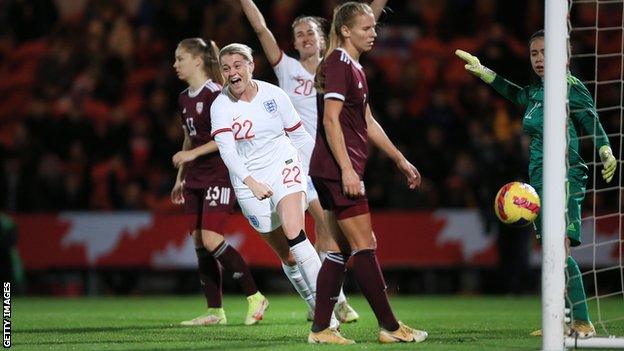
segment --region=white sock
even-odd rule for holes
[[[336,305],[346,302],[346,297],[343,291],[342,286],[341,288],[338,297]],[[324,251],[318,252],[321,262],[323,262],[327,256],[328,253]]]
[[[289,266],[283,263],[282,264],[282,268],[286,276],[296,290],[299,294],[304,300],[311,310],[314,310],[315,306],[315,297],[310,290],[299,269],[297,265],[293,266]]]
[[[311,292],[315,296],[316,294],[316,284],[319,271],[321,266],[321,262],[317,253],[308,239],[306,239],[289,248],[296,260],[300,271]]]

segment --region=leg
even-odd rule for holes
[[[317,301],[312,328],[312,333],[318,333],[329,328],[331,315],[339,295],[344,278],[344,274],[346,269],[346,263],[349,258],[350,247],[338,225],[334,214],[330,211],[325,211],[328,226],[337,240],[335,242],[340,243],[341,251],[329,252],[326,257],[318,274],[317,287]]]
[[[325,217],[326,215],[318,199],[314,199],[309,204],[308,211],[313,217],[315,225],[315,238],[316,236],[315,248],[320,256],[321,264],[325,259],[328,253],[329,252],[339,252],[340,250],[338,244],[329,230],[329,225]],[[340,293],[338,296],[337,304],[339,307],[337,313],[341,322],[351,322],[357,320],[359,317],[355,311],[347,304],[346,297],[341,287]],[[339,312],[344,310],[344,313]]]
[[[303,191],[286,195],[277,203],[277,212],[282,223],[282,228],[287,240],[290,251],[294,257],[305,281],[313,294],[316,294],[316,282],[321,263],[317,253],[304,232],[305,222],[305,218],[303,205],[305,200]]]
[[[218,262],[210,252],[202,244],[202,230],[197,230],[192,233],[193,240],[195,244],[198,261],[198,267],[202,289],[206,298],[208,308],[222,308],[222,272]]]
[[[569,303],[572,314],[572,328],[578,333],[579,337],[592,337],[595,333],[595,329],[591,323],[587,304],[582,275],[577,263],[570,254],[570,246],[578,246],[581,242],[581,206],[585,193],[585,180],[584,175],[578,177],[570,172],[568,184],[567,223],[566,251],[568,255],[566,262],[566,276],[567,280],[566,293],[566,303]]]
[[[256,294],[258,290],[248,266],[245,261],[237,250],[227,243],[222,235],[213,230],[207,230],[205,229],[201,231],[201,240],[203,247],[210,251],[216,260],[232,275],[233,279],[237,281],[246,296],[250,296]],[[204,215],[204,227],[209,228],[222,229],[222,224],[230,214],[219,212],[209,212]]]
[[[314,308],[314,296],[308,286],[302,275],[292,254],[286,238],[281,227],[280,227],[270,233],[261,235],[262,239],[270,246],[280,259],[282,263],[282,268],[286,276],[296,290],[311,310]]]
[[[386,293],[386,287],[384,279],[375,254],[376,245],[376,241],[373,235],[369,212],[355,216],[338,220],[338,224],[348,241],[353,251],[353,267],[356,278],[363,292],[375,314],[381,327],[386,330],[394,331],[398,329],[399,325],[390,307]]]

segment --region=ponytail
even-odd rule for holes
[[[329,31],[329,43],[328,43],[322,60],[317,68],[315,79],[315,87],[318,93],[324,93],[325,77],[323,74],[323,68],[325,61],[329,55],[341,45],[343,44],[344,39],[342,35],[341,28],[344,26],[351,28],[357,15],[368,14],[373,14],[372,8],[368,5],[364,3],[350,1],[335,7],[332,22]]]
[[[201,56],[203,63],[203,70],[208,77],[220,85],[224,85],[224,79],[221,72],[218,59],[219,49],[214,41],[209,39],[207,44],[202,38],[188,38],[181,41],[178,45],[194,57]]]

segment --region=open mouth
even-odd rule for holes
[[[239,77],[235,77],[230,79],[230,84],[235,86],[240,85],[238,84],[242,82],[242,79]]]

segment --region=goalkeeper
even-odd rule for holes
[[[593,136],[603,165],[602,176],[606,182],[611,182],[618,164],[610,147],[608,139],[599,120],[591,95],[581,81],[569,73],[567,79],[570,116],[568,120],[568,147],[567,154],[569,167],[567,175],[567,229],[566,250],[567,254],[566,269],[567,276],[566,297],[566,306],[572,307],[572,325],[568,332],[582,338],[589,338],[596,334],[589,316],[581,273],[576,262],[570,255],[569,246],[580,246],[581,206],[585,192],[588,175],[588,167],[579,154],[579,141],[580,127]],[[540,78],[538,82],[522,88],[508,81],[481,64],[478,58],[462,50],[456,50],[455,54],[466,62],[465,68],[490,85],[503,96],[515,103],[526,107],[523,122],[523,132],[530,136],[530,153],[529,172],[530,184],[534,187],[541,197],[543,188],[543,116],[544,91],[543,87],[544,67],[544,31],[541,30],[532,35],[529,41],[531,65],[534,71]],[[540,238],[541,214],[535,222],[538,240]],[[535,336],[541,336],[541,330],[531,333]]]

